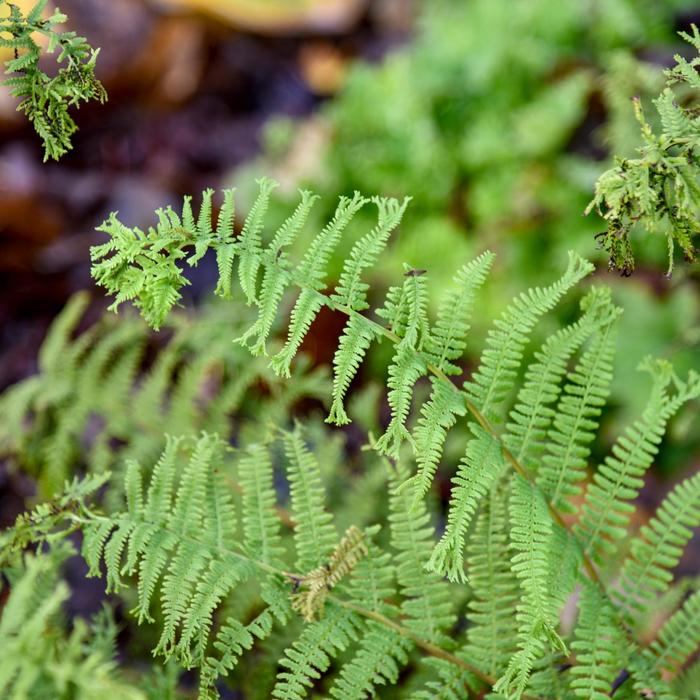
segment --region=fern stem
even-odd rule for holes
[[[488,686],[493,686],[496,682],[494,678],[455,655],[439,646],[425,640],[389,618],[376,611],[363,608],[351,602],[340,600],[333,596],[329,596],[335,603],[362,616],[375,621],[389,628],[413,642],[431,656],[445,660],[468,671],[477,677]]]
[[[431,656],[442,659],[459,667],[471,673],[491,688],[496,683],[495,679],[464,660],[443,648],[424,639],[403,626],[378,612],[359,606],[351,602],[340,599],[333,595],[329,595],[329,600],[333,600],[336,604],[361,616],[375,621],[391,629],[402,636],[410,640],[418,647]],[[240,552],[224,547],[217,547],[218,551],[237,557],[268,573],[282,577],[296,583],[304,580],[306,575],[279,569],[271,565],[245,555]],[[66,513],[70,521],[77,525],[93,524],[95,521],[112,522],[108,517],[99,515],[87,510],[85,504],[81,504],[82,508],[91,515],[87,518],[71,512]],[[172,534],[176,534],[180,539],[198,546],[211,546],[196,538],[169,531]],[[542,700],[538,697],[522,695],[523,700]]]
[[[480,426],[501,444],[503,455],[517,473],[529,482],[535,483],[531,473],[524,468],[513,454],[503,443],[501,437],[488,420],[468,398],[464,397],[466,408]],[[333,304],[325,295],[318,293],[328,301],[328,305],[332,308],[339,310],[350,316],[354,314],[359,315],[380,333],[395,343],[400,342],[400,338],[387,328],[347,307]],[[584,567],[589,577],[602,587],[602,581],[590,557],[581,549]],[[549,500],[546,498],[548,510],[555,522],[567,530],[573,537],[562,516]],[[440,380],[448,383],[458,391],[448,376],[438,367],[430,363],[426,363],[427,369]]]

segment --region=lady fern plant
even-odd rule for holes
[[[459,383],[472,310],[495,258],[487,251],[459,268],[433,319],[429,315],[427,271],[409,267],[375,307],[363,275],[375,264],[404,215],[408,200],[346,196],[299,260],[290,253],[316,199],[307,191],[278,230],[266,232],[265,213],[275,182],[265,179],[239,234],[234,229],[234,192],[226,191],[215,223],[212,190],[204,192],[197,216],[188,197],[180,212],[160,210],[151,229],[130,228],[113,215],[100,228],[110,239],[92,250],[94,279],[115,297],[113,309],[130,300],[155,329],[165,324],[188,281],[186,271],[213,250],[218,268],[217,296],[241,299],[253,309],[253,320],[229,335],[285,379],[323,307],[347,318],[335,352],[327,422],[342,426],[351,422],[346,397],[373,344],[386,343],[392,350],[386,377],[388,416],[379,432],[368,432],[364,467],[380,477],[372,487],[387,490],[389,499],[367,520],[338,528],[323,458],[324,433],[260,422],[244,443],[234,444],[212,432],[169,436],[159,459],[130,458],[121,469],[123,501],[112,504],[108,472],[87,476],[22,516],[2,536],[3,559],[12,563],[28,545],[51,548],[76,531],[82,532],[82,553],[92,576],[104,576],[105,589],[131,600],[137,622],[155,626],[154,654],[198,671],[199,698],[215,698],[228,677],[248,693],[287,700],[306,697],[503,698],[680,698],[698,692],[696,667],[685,668],[700,644],[699,595],[692,582],[677,610],[650,636],[637,625],[676,584],[673,571],[700,520],[700,476],[690,476],[668,494],[649,523],[637,532],[632,526],[635,502],[670,421],[686,403],[700,397],[700,375],[678,376],[668,362],[648,359],[641,368],[652,377],[646,408],[592,470],[589,464],[612,377],[616,326],[620,313],[606,288],[591,286],[582,297],[576,318],[531,349],[533,330],[594,268],[573,252],[560,279],[517,295],[488,333],[477,368]],[[357,239],[334,286],[328,284],[325,265],[355,215],[366,206],[376,208],[376,226]],[[447,514],[435,513],[429,493],[439,467],[453,474]],[[450,468],[443,449],[451,432],[463,440],[463,458]],[[285,343],[273,350],[272,337],[280,316],[286,318]],[[256,680],[245,686],[247,665]]]

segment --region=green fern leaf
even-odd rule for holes
[[[400,472],[391,482],[390,511],[389,518],[392,545],[396,551],[396,572],[398,584],[404,599],[401,605],[402,612],[406,617],[405,626],[428,641],[439,643],[453,623],[455,618],[448,584],[438,576],[426,570],[432,547],[433,529],[429,523],[429,515],[421,501],[412,508],[410,495],[397,488],[404,473]]]
[[[654,669],[676,672],[700,646],[700,591],[696,591],[686,600],[681,608],[668,619],[661,629],[647,654],[653,664]]]
[[[278,184],[269,178],[262,178],[256,181],[260,188],[259,194],[252,207],[246,219],[238,241],[239,265],[239,279],[242,290],[249,305],[257,300],[256,285],[262,247],[260,235],[262,229],[265,214],[269,205],[269,200],[272,191]]]
[[[546,431],[557,413],[549,406],[556,401],[560,393],[559,383],[566,371],[568,361],[601,322],[601,315],[604,322],[610,314],[610,295],[608,291],[594,289],[582,302],[582,307],[585,311],[578,321],[549,336],[540,350],[535,353],[535,361],[528,366],[515,406],[511,411],[503,442],[521,464],[532,471],[536,471],[541,459],[539,447],[545,440]]]
[[[479,367],[471,379],[463,385],[469,398],[489,420],[499,419],[499,406],[511,390],[521,362],[524,347],[528,339],[529,334],[537,321],[543,314],[552,309],[563,295],[593,269],[592,264],[570,252],[568,268],[560,280],[545,288],[533,288],[517,297],[503,314],[495,323],[495,328],[489,331]]]
[[[664,592],[673,578],[671,572],[677,565],[686,545],[692,536],[694,528],[700,527],[700,473],[680,483],[663,501],[652,520],[640,530],[641,537],[633,539],[630,549],[630,554],[623,566],[621,580],[621,611],[630,613],[651,605],[656,596]]]
[[[627,665],[626,641],[616,622],[615,611],[596,586],[590,582],[584,582],[579,603],[580,614],[575,636],[571,646],[576,653],[577,663],[570,671],[574,678],[571,682],[571,687],[577,697],[583,697],[592,700],[606,700],[613,693],[613,684],[620,672]]]
[[[281,544],[280,525],[279,519],[275,511],[276,497],[273,482],[273,471],[271,458],[267,447],[260,444],[253,444],[248,446],[238,465],[238,472],[243,493],[242,502],[242,516],[246,545],[249,552],[261,561],[274,566],[278,565],[283,551]]]
[[[466,535],[473,517],[479,505],[491,488],[503,474],[505,466],[500,443],[479,427],[473,426],[474,438],[469,441],[465,456],[461,462],[453,482],[447,526],[442,537],[434,549],[428,564],[430,570],[445,575],[452,581],[465,583],[467,579],[464,570],[464,549]]]
[[[586,461],[591,449],[586,446],[594,440],[599,417],[607,398],[612,377],[616,324],[614,320],[599,329],[591,346],[585,351],[575,369],[568,374],[568,379],[557,405],[551,428],[548,432],[542,464],[537,476],[537,483],[554,507],[569,511],[573,510],[568,500],[572,496],[578,495],[581,491],[580,482],[585,478],[587,465]]]
[[[683,383],[673,375],[671,366],[665,361],[647,361],[641,367],[653,374],[653,385],[650,400],[642,417],[621,436],[588,488],[580,522],[576,526],[575,531],[587,553],[596,558],[604,551],[615,552],[615,542],[626,534],[625,527],[635,507],[629,502],[634,500],[643,484],[642,478],[657,452],[668,421],[685,402],[700,395],[700,377],[694,373],[690,375],[687,383]],[[676,395],[670,395],[667,390],[672,381],[677,387]]]
[[[284,434],[284,443],[291,497],[292,515],[295,521],[294,537],[296,548],[296,566],[298,571],[307,572],[323,565],[339,540],[334,526],[332,515],[325,510],[325,494],[317,461],[304,443],[300,428],[298,425],[295,431]]]
[[[286,650],[284,656],[279,663],[285,670],[278,672],[277,682],[271,696],[279,700],[303,700],[307,695],[307,689],[329,668],[333,658],[341,651],[345,650],[357,637],[359,629],[359,622],[351,612],[329,604],[325,617],[319,621],[307,625],[292,646]]]

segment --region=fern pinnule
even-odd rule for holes
[[[376,226],[355,243],[343,265],[339,280],[330,298],[334,304],[359,312],[368,308],[367,295],[369,284],[361,279],[363,271],[375,265],[380,254],[387,244],[390,236],[393,231],[400,223],[410,199],[406,197],[401,204],[396,199],[375,197],[371,200],[378,208],[378,221]]]
[[[402,669],[408,662],[412,645],[409,640],[384,626],[369,621],[359,643],[360,647],[350,662],[344,664],[336,681],[330,690],[330,696],[339,700],[361,700],[378,692],[378,686],[392,686],[396,684]]]
[[[504,671],[517,648],[518,622],[513,614],[518,598],[519,588],[518,581],[510,566],[510,558],[506,506],[508,498],[507,485],[502,482],[494,485],[480,508],[470,540],[466,561],[469,582],[472,592],[468,605],[467,617],[468,621],[466,652],[482,671],[495,678]]]
[[[494,686],[494,691],[505,692],[508,697],[519,698],[524,692],[535,662],[549,647],[565,655],[568,653],[566,646],[556,630],[558,623],[554,601],[548,586],[549,580],[548,571],[552,541],[552,522],[543,496],[534,484],[517,475],[513,477],[511,498],[509,505],[511,546],[515,552],[511,560],[513,571],[519,579],[522,593],[521,602],[515,607],[519,627],[518,650],[509,661],[507,669]]]
[[[489,420],[499,419],[501,411],[499,407],[513,386],[528,337],[538,319],[554,307],[562,296],[594,268],[589,262],[570,252],[568,269],[560,279],[548,287],[531,289],[515,298],[503,315],[494,322],[494,328],[489,331],[478,369],[464,387],[469,398]]]
[[[406,481],[401,488],[412,488],[415,500],[422,499],[429,490],[442,455],[444,445],[448,431],[457,423],[457,417],[464,417],[467,412],[463,396],[455,386],[437,377],[430,377],[431,391],[429,399],[421,406],[419,419],[413,433],[415,441],[415,453],[417,465],[417,473]]]
[[[594,440],[599,418],[606,401],[612,376],[617,324],[615,317],[597,331],[590,347],[585,350],[573,371],[569,372],[558,402],[551,427],[548,431],[541,465],[536,477],[538,484],[554,507],[569,512],[574,510],[568,499],[580,493],[580,484],[586,476],[587,458],[590,453],[589,444]]]
[[[265,265],[260,291],[255,301],[259,309],[258,317],[255,323],[241,336],[235,341],[246,345],[251,337],[257,336],[250,350],[255,355],[266,355],[266,342],[273,325],[282,297],[291,280],[285,249],[292,243],[303,227],[314,203],[318,197],[307,191],[300,191],[301,200],[293,213],[288,217],[275,234],[265,252],[270,258],[271,264]]]
[[[307,572],[322,566],[337,544],[338,540],[332,516],[325,508],[325,495],[321,480],[318,464],[314,455],[305,445],[300,426],[292,432],[285,433],[283,438],[286,460],[286,471],[290,486],[291,504],[291,515],[295,522],[294,535],[296,550],[296,569],[301,572]]]
[[[395,459],[399,457],[400,448],[404,441],[414,444],[413,437],[405,425],[411,407],[413,396],[412,390],[417,380],[427,372],[427,368],[423,359],[409,348],[397,346],[388,371],[387,385],[389,389],[388,400],[391,411],[391,420],[384,433],[376,442],[375,449]]]
[[[595,583],[584,580],[579,600],[579,619],[571,647],[577,656],[577,663],[571,670],[572,678],[570,685],[575,695],[593,700],[605,700],[610,697],[611,688],[621,670],[626,666],[628,654],[628,644],[616,621],[616,613],[609,600],[604,597]]]
[[[324,303],[324,297],[319,295],[325,287],[324,279],[328,261],[343,232],[354,216],[368,201],[358,193],[351,198],[341,197],[340,202],[332,219],[313,240],[295,272],[294,279],[300,281],[303,286],[291,313],[287,340],[285,346],[271,360],[271,367],[281,376],[289,376],[289,367],[318,311]]]
[[[418,635],[434,643],[440,643],[455,620],[453,602],[450,598],[449,584],[438,575],[427,570],[426,566],[430,558],[434,530],[430,524],[430,518],[424,503],[413,504],[411,495],[397,488],[405,474],[402,467],[391,481],[390,510],[389,519],[392,546],[396,551],[396,579],[403,598],[401,610],[405,616],[404,625]]]
[[[361,622],[354,614],[338,606],[329,605],[326,614],[322,619],[307,625],[292,646],[285,651],[284,657],[280,659],[279,664],[284,669],[278,673],[277,682],[272,692],[272,697],[278,700],[303,700],[307,695],[307,689],[329,668],[333,658],[340,652],[346,650],[357,638]]]
[[[243,524],[243,531],[247,551],[261,561],[277,567],[284,550],[281,543],[280,522],[275,509],[276,503],[276,494],[274,488],[272,462],[268,447],[262,444],[256,443],[247,446],[238,463],[238,476],[243,492],[241,503],[241,513]]]
[[[262,178],[257,181],[260,191],[247,216],[241,234],[237,240],[239,260],[239,279],[242,290],[249,304],[257,299],[257,277],[260,264],[260,256],[262,249],[261,233],[272,190],[277,187],[277,183],[268,178]]]
[[[260,592],[266,606],[256,617],[247,624],[242,623],[234,617],[227,618],[220,628],[212,645],[213,649],[220,653],[219,657],[210,654],[204,658],[200,674],[199,694],[201,700],[218,700],[219,696],[215,689],[216,680],[226,675],[236,667],[241,656],[253,647],[256,640],[263,640],[269,637],[275,624],[284,625],[289,621],[292,613],[288,595],[279,585],[265,584]]]

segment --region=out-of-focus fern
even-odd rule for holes
[[[146,700],[146,693],[118,675],[114,649],[116,626],[106,610],[89,625],[85,620],[77,619],[70,634],[66,634],[61,607],[69,595],[68,586],[59,578],[59,567],[72,552],[72,548],[65,543],[46,554],[34,556],[27,554],[18,570],[7,572],[10,579],[10,594],[3,607],[0,623],[0,642],[3,652],[0,662],[0,694],[8,700],[23,700],[27,698],[74,698],[78,700],[96,700],[107,697],[129,700]]]
[[[230,314],[216,305],[196,318],[175,314],[168,323],[168,340],[156,345],[145,324],[133,316],[116,323],[107,318],[74,336],[89,300],[85,293],[74,296],[50,328],[39,354],[39,373],[15,385],[0,398],[0,452],[11,459],[10,464],[36,474],[42,494],[51,496],[80,464],[97,473],[116,468],[125,459],[154,459],[163,447],[163,433],[196,434],[201,430],[215,431],[223,435],[233,435],[245,418],[264,414],[271,422],[283,422],[289,407],[302,397],[326,399],[327,381],[324,371],[296,371],[292,381],[281,382],[262,360],[247,361],[248,353],[230,344],[231,326],[224,328],[223,322]],[[261,387],[257,401],[247,390],[255,384]]]
[[[20,99],[17,109],[26,115],[43,141],[45,162],[48,158],[57,159],[71,148],[71,137],[78,128],[69,113],[69,108],[91,100],[106,101],[106,92],[94,72],[99,49],[92,49],[85,38],[72,31],[59,31],[58,27],[68,19],[57,9],[49,18],[43,18],[47,0],[41,0],[25,15],[18,6],[6,0],[0,0],[0,10],[9,9],[8,16],[0,18],[0,47],[12,49],[15,56],[5,62],[5,70],[8,75],[1,83],[9,88],[12,95]],[[40,67],[41,47],[35,39],[35,35],[43,35],[48,43],[46,50],[50,54],[58,49],[57,63],[62,64],[54,76],[50,76]]]
[[[634,107],[643,142],[637,158],[619,158],[615,167],[602,174],[596,185],[596,194],[588,209],[596,208],[607,222],[607,231],[600,235],[602,244],[610,254],[610,266],[627,275],[634,270],[634,258],[630,236],[637,223],[650,232],[665,235],[668,245],[668,275],[673,271],[675,246],[679,246],[686,260],[693,263],[696,255],[694,238],[700,226],[700,185],[698,181],[697,156],[700,132],[696,103],[700,82],[696,69],[700,62],[698,56],[689,61],[676,54],[676,67],[666,71],[666,87],[654,103],[661,122],[661,128],[655,132],[645,118],[640,100],[635,98]],[[692,34],[680,33],[696,50],[700,51],[700,34],[693,24]]]

